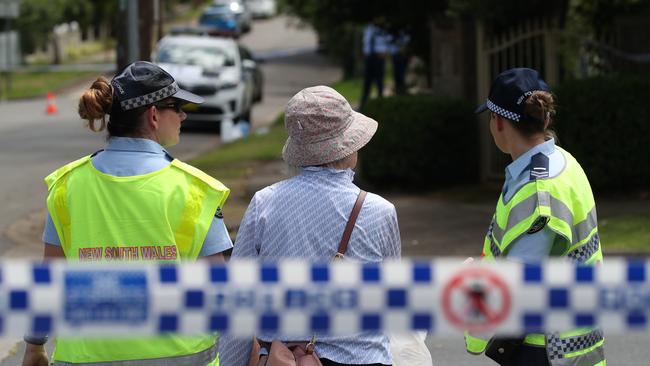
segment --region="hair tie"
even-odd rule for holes
[[[112,84],[112,83],[109,82],[108,84],[110,88],[110,92],[111,102],[103,111],[104,113],[110,115],[111,110],[112,108],[113,102],[115,98],[114,93],[114,88]]]

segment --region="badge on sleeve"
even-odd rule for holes
[[[223,219],[223,213],[221,207],[218,207],[215,214],[215,217],[219,219]]]
[[[538,232],[544,228],[548,222],[549,221],[549,217],[548,217],[541,216],[536,219],[527,232],[529,234],[533,234]]]

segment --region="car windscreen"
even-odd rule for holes
[[[208,13],[204,13],[200,18],[199,22],[202,24],[220,20],[228,20],[234,18],[235,16],[236,15],[229,11],[224,11],[220,12],[216,11],[215,11]]]
[[[196,65],[208,70],[212,70],[235,65],[235,59],[234,50],[228,50],[223,48],[189,45],[176,44],[172,45],[164,45],[159,48],[157,58],[157,62],[162,63],[189,65]]]

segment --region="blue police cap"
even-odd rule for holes
[[[490,89],[489,95],[485,103],[476,109],[474,113],[481,113],[489,109],[491,111],[499,115],[512,121],[518,122],[523,119],[525,102],[530,95],[535,91],[550,91],[549,86],[539,77],[539,73],[535,70],[528,68],[514,68],[502,72],[493,82]]]
[[[114,91],[114,99],[116,96],[121,110],[126,111],[152,104],[165,99],[171,97],[190,103],[200,104],[204,102],[203,98],[180,88],[172,76],[161,68],[153,63],[145,61],[137,61],[127,66],[120,74],[118,74],[111,81]]]

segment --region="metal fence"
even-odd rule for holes
[[[538,70],[546,81],[552,86],[558,85],[559,77],[558,39],[559,32],[558,21],[553,18],[527,20],[504,31],[497,33],[491,32],[485,24],[479,21],[476,28],[477,80],[478,101],[484,101],[488,94],[491,82],[502,71],[515,67],[528,67]],[[497,150],[492,141],[487,123],[480,123],[481,149],[481,176],[482,180],[503,178],[503,168],[509,163],[509,157]]]

